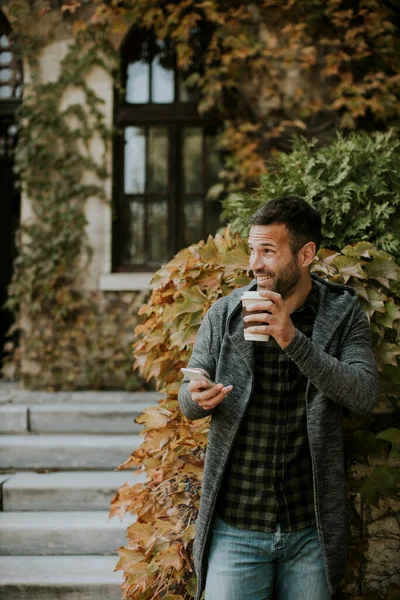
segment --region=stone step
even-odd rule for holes
[[[95,405],[85,404],[51,405],[34,406],[29,409],[30,423],[30,431],[40,433],[128,433],[139,432],[142,427],[133,420],[152,404],[142,402],[134,404],[109,404]]]
[[[92,404],[46,404],[30,406],[24,405],[12,405],[0,406],[0,433],[24,433],[28,432],[39,433],[131,433],[140,431],[141,427],[133,420],[152,404],[142,402],[133,404],[102,404],[98,405]]]
[[[48,434],[44,435],[30,434],[0,435],[0,470],[14,469],[18,470],[55,469],[67,470],[82,469],[114,469],[126,460],[134,449],[138,447],[144,439],[138,435],[95,435],[83,434],[79,435],[67,434]]]
[[[117,555],[108,557],[104,556],[0,556],[0,597],[4,600],[120,600],[122,596],[120,585],[124,579],[122,571],[113,572],[118,559]]]
[[[108,510],[111,502],[119,487],[128,482],[132,485],[144,481],[146,476],[144,472],[136,475],[130,469],[118,472],[108,471],[65,471],[49,473],[22,472],[5,476],[5,480],[2,486],[2,503],[3,511],[79,511]],[[0,486],[2,477],[0,475]]]
[[[6,405],[10,404],[17,405],[29,405],[61,403],[82,404],[92,403],[97,404],[105,403],[110,404],[127,403],[125,404],[145,403],[156,404],[163,395],[157,392],[149,391],[130,392],[121,390],[99,391],[72,391],[46,392],[22,389],[17,383],[0,382],[0,405]]]
[[[134,517],[130,514],[126,514],[122,521],[117,517],[109,520],[107,511],[63,512],[6,512],[0,513],[0,554],[4,556],[23,555],[101,555],[108,554],[113,555],[118,547],[126,544],[126,529],[129,524],[134,522]]]
[[[0,434],[7,433],[24,433],[28,431],[28,406],[6,405],[0,405]]]

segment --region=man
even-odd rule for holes
[[[178,398],[183,414],[193,420],[212,415],[194,549],[195,566],[198,578],[198,600],[205,588],[205,600],[268,600],[273,590],[278,600],[324,600],[330,597],[343,575],[347,558],[348,534],[348,514],[341,420],[343,406],[362,414],[374,407],[378,394],[378,376],[372,348],[368,321],[352,288],[327,282],[309,272],[321,239],[321,219],[319,213],[300,197],[285,197],[272,200],[251,217],[249,241],[251,268],[256,280],[216,302],[207,312],[198,334],[189,366],[204,368],[217,384],[209,389],[205,381],[183,383]],[[244,291],[258,289],[264,299],[251,306],[254,314],[245,317],[249,332],[270,334],[269,342],[244,341],[241,297]]]

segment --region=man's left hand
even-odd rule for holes
[[[244,320],[248,323],[252,322],[265,323],[265,325],[260,325],[249,327],[246,330],[250,333],[268,334],[274,337],[276,341],[282,349],[286,348],[294,338],[296,330],[291,320],[287,307],[280,294],[266,290],[259,290],[260,295],[266,299],[246,306],[247,312],[258,311],[267,311],[264,313],[260,313],[245,316]]]

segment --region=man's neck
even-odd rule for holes
[[[284,302],[289,308],[289,315],[302,307],[311,291],[312,287],[312,281],[309,275],[304,281],[300,283],[298,287],[286,298],[284,298]]]

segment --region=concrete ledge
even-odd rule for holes
[[[108,510],[112,499],[119,487],[128,482],[132,485],[145,480],[145,474],[141,473],[136,476],[129,470],[117,472],[107,471],[82,471],[78,472],[70,471],[43,474],[26,472],[4,477],[8,478],[3,485],[3,511],[79,511]]]
[[[113,572],[118,559],[117,555],[108,557],[104,556],[0,556],[0,579],[1,597],[5,600],[66,600],[120,600],[122,593],[119,587],[123,580],[123,575],[122,571]]]
[[[31,434],[25,435],[0,435],[0,469],[59,469],[63,470],[84,469],[114,469],[130,457],[131,452],[139,446],[143,439],[137,435],[93,435],[49,434],[43,435]]]
[[[113,554],[119,546],[123,545],[127,542],[125,534],[127,526],[134,522],[134,517],[128,513],[121,522],[119,518],[108,520],[108,511],[88,512],[14,512],[0,513],[0,554],[9,556],[16,555],[74,555]]]
[[[147,272],[141,273],[110,273],[101,275],[99,281],[99,289],[106,291],[143,291],[150,290],[155,286],[151,286],[150,283],[154,275],[154,272]]]

